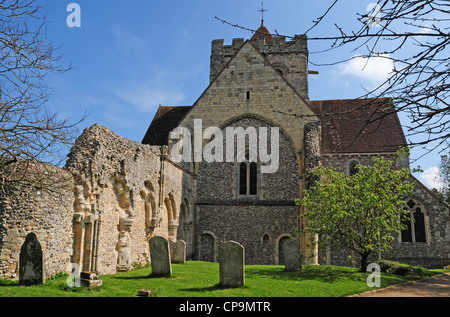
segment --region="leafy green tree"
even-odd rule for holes
[[[411,194],[415,184],[409,180],[410,173],[409,169],[395,169],[395,162],[380,157],[373,159],[373,166],[357,166],[358,170],[356,174],[349,176],[330,167],[318,167],[314,172],[319,179],[311,188],[304,190],[304,198],[295,202],[305,206],[305,210],[301,216],[306,218],[309,224],[307,228],[303,228],[302,233],[321,237],[317,239],[313,239],[312,243],[319,243],[319,248],[331,245],[338,249],[346,248],[356,253],[360,258],[360,270],[365,273],[370,255],[389,251],[394,238],[393,233],[405,229],[401,222],[401,216],[405,212],[403,208],[406,196]]]

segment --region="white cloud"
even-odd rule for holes
[[[349,75],[354,76],[369,82],[372,84],[379,84],[389,78],[390,74],[394,68],[394,63],[389,57],[389,55],[382,55],[374,57],[367,58],[360,56],[355,56],[350,60],[343,64],[339,65],[339,73],[342,75]]]
[[[157,87],[150,85],[142,85],[119,89],[115,91],[116,93],[121,99],[135,107],[138,111],[147,112],[152,110],[159,105],[165,105],[176,106],[184,100],[185,96],[183,92],[176,88],[165,88]]]
[[[133,35],[129,32],[123,28],[118,26],[113,29],[113,32],[117,46],[120,51],[125,54],[130,54],[143,53],[146,45],[146,41],[144,39],[137,36]]]
[[[429,188],[431,189],[435,188],[440,190],[443,186],[443,184],[440,177],[440,169],[437,167],[432,167],[423,172],[420,177],[421,182]]]

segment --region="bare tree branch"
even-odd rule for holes
[[[49,183],[44,181],[45,174],[41,172],[45,165],[39,165],[38,162],[48,162],[57,165],[63,162],[66,154],[78,133],[77,124],[86,117],[86,112],[78,122],[70,123],[71,118],[60,118],[57,113],[51,113],[46,105],[52,89],[45,84],[45,78],[50,73],[63,73],[70,69],[59,66],[60,56],[55,55],[55,48],[47,38],[46,33],[47,18],[35,0],[0,0],[0,170],[1,190],[5,191],[12,187],[19,187],[23,185],[39,187]],[[28,166],[34,166],[37,172],[33,174]]]
[[[364,93],[356,98],[375,98],[388,97],[393,100],[398,113],[405,113],[411,122],[405,126],[407,139],[412,147],[419,146],[429,151],[437,149],[441,152],[448,148],[450,144],[450,104],[449,100],[450,86],[450,61],[449,57],[450,37],[450,2],[445,0],[377,0],[374,8],[370,11],[358,14],[359,28],[348,31],[336,24],[333,27],[338,34],[327,36],[309,36],[308,41],[321,41],[329,44],[328,48],[316,53],[324,53],[341,48],[358,53],[354,56],[325,63],[309,61],[314,66],[331,66],[341,64],[354,59],[363,59],[367,64],[373,57],[391,60],[394,68],[387,78],[375,88],[366,89]],[[324,23],[324,18],[343,1],[335,0],[328,8],[313,24],[305,33],[313,31],[320,23]],[[215,17],[223,23],[252,32],[256,31]],[[373,120],[384,120],[382,115]],[[282,35],[293,40],[294,36]]]

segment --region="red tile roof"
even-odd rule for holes
[[[189,106],[160,106],[157,111],[143,139],[141,143],[145,144],[158,145],[168,145],[168,138],[169,134],[173,129],[177,127],[179,123],[184,116],[191,107]]]
[[[322,154],[345,153],[367,153],[394,152],[407,144],[400,122],[391,99],[387,98],[380,98],[376,99],[360,99],[336,100],[310,101],[310,107],[321,120],[322,131],[321,150]]]
[[[272,35],[265,26],[263,20],[259,29],[258,27],[258,30],[256,30],[251,39],[252,40],[258,38],[265,38],[265,42],[273,42],[273,37]]]
[[[320,118],[322,130],[321,151],[324,154],[355,153],[371,153],[394,152],[407,144],[400,122],[391,99],[387,98],[377,99],[357,99],[310,101],[309,107]],[[157,145],[167,145],[169,133],[176,127],[191,107],[189,106],[175,107],[160,106],[142,142],[146,144]]]

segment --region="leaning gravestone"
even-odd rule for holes
[[[44,272],[43,253],[41,245],[37,238],[35,234],[31,232],[27,235],[24,243],[21,248],[19,259],[19,284],[29,286],[29,285],[42,284],[44,283]]]
[[[284,244],[284,253],[285,269],[286,271],[295,272],[300,271],[301,267],[300,248],[298,240],[294,239],[288,239]]]
[[[226,287],[240,287],[244,286],[245,282],[244,254],[244,250],[243,246],[236,242],[232,241],[229,241],[222,244],[219,248],[219,263],[220,281],[220,285]]]
[[[152,271],[152,276],[170,276],[172,273],[170,257],[168,240],[162,237],[157,236],[152,238],[151,238],[149,242],[151,263]]]
[[[170,248],[171,262],[174,263],[179,263],[183,264],[185,263],[186,255],[186,242],[180,239],[175,242],[174,243],[171,239],[169,242]]]

